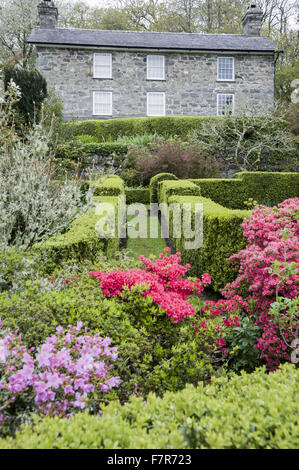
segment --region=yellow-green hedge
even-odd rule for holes
[[[117,140],[119,136],[132,136],[146,134],[157,134],[163,136],[175,135],[180,137],[184,137],[193,130],[200,129],[202,123],[206,120],[211,120],[220,119],[216,117],[204,116],[193,117],[189,116],[184,117],[176,116],[166,116],[164,117],[125,118],[120,118],[108,120],[92,120],[72,122],[63,123],[61,131],[64,140],[70,139],[75,136],[82,135],[88,135],[96,137],[100,141],[104,142]]]
[[[174,195],[189,196],[200,196],[200,187],[190,181],[186,180],[164,180],[158,183],[158,198],[159,202],[167,202],[170,196]]]
[[[246,246],[246,242],[241,225],[245,217],[250,217],[250,211],[242,210],[232,210],[215,203],[210,199],[193,196],[181,196],[173,195],[168,200],[168,204],[178,203],[181,207],[185,203],[191,203],[192,211],[191,215],[193,225],[195,216],[194,209],[194,204],[198,203],[203,204],[203,245],[198,249],[186,249],[185,244],[186,240],[182,234],[182,238],[173,238],[173,221],[172,212],[170,212],[170,235],[173,245],[177,251],[182,252],[182,259],[184,263],[190,263],[191,267],[191,274],[199,276],[206,272],[210,274],[212,279],[212,287],[215,291],[220,290],[225,286],[227,282],[231,282],[236,276],[236,272],[232,270],[232,264],[226,259],[231,255],[238,252]]]
[[[251,198],[261,204],[273,206],[287,199],[299,196],[299,173],[281,172],[238,172],[233,179],[191,179],[190,181],[198,185],[201,191],[201,195],[212,200],[217,203],[232,209],[241,209],[245,208],[244,202]]]
[[[42,255],[45,260],[45,270],[52,271],[55,267],[68,260],[75,260],[79,261],[85,259],[94,260],[100,250],[108,256],[113,256],[119,247],[119,238],[117,237],[118,205],[118,201],[117,197],[109,196],[103,197],[94,197],[95,203],[107,202],[113,204],[115,208],[116,238],[99,238],[95,230],[96,224],[100,218],[96,213],[96,207],[93,208],[79,218],[74,220],[66,233],[54,236],[45,241],[34,245],[33,250]]]
[[[243,373],[239,376],[235,375],[212,380],[212,384],[205,387],[201,384],[197,387],[189,385],[184,390],[174,393],[167,392],[162,399],[150,393],[145,402],[143,397],[133,398],[122,407],[118,402],[113,402],[103,409],[103,417],[90,416],[86,413],[81,413],[69,419],[47,418],[36,420],[34,426],[23,426],[21,431],[17,433],[15,439],[9,438],[0,440],[0,449],[104,449],[180,449],[187,448],[210,449],[290,449],[299,447],[299,402],[297,398],[299,371],[293,364],[285,364],[273,373],[266,374],[264,369],[258,369],[252,374]]]

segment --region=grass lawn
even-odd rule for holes
[[[157,216],[149,216],[149,213],[146,218],[144,216],[144,224],[147,224],[147,228],[148,238],[130,238],[128,235],[127,242],[127,248],[132,251],[132,256],[137,259],[141,255],[148,257],[152,255],[158,256],[163,250],[167,245],[164,239],[161,234],[161,228],[160,223]],[[158,238],[150,238],[150,223],[156,223],[158,222]],[[127,218],[127,225],[135,218],[129,215]],[[135,229],[139,230],[138,224],[136,224]],[[139,223],[143,223],[143,219],[142,221]]]

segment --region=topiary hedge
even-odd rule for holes
[[[250,216],[250,211],[242,210],[232,210],[215,203],[209,199],[201,197],[172,195],[168,200],[168,204],[176,203],[181,206],[186,203],[191,203],[192,208],[191,212],[192,228],[194,228],[194,221],[195,217],[194,204],[198,203],[203,205],[203,245],[198,249],[185,249],[185,242],[189,240],[185,238],[183,232],[181,238],[173,238],[173,214],[171,211],[169,220],[170,234],[173,245],[177,251],[181,251],[183,262],[191,264],[191,273],[197,276],[207,272],[211,275],[212,281],[211,287],[216,291],[220,290],[229,282],[233,281],[236,276],[231,264],[226,258],[246,247],[246,242],[241,225],[245,217]],[[181,219],[181,226],[183,226],[183,219]]]
[[[172,195],[189,196],[200,196],[200,187],[190,181],[186,180],[179,180],[175,181],[163,181],[159,182],[158,187],[158,198],[159,202],[167,202],[169,197]]]
[[[92,183],[92,187],[94,187],[94,196],[118,196],[122,194],[124,194],[124,183],[122,179],[118,176],[116,175],[108,175]]]
[[[126,202],[127,204],[136,203],[149,204],[150,202],[150,189],[148,188],[127,188],[126,190],[125,188]]]
[[[285,364],[276,371],[266,375],[264,368],[258,369],[253,373],[213,379],[211,384],[205,387],[201,384],[197,387],[189,385],[182,391],[175,393],[166,393],[163,398],[157,398],[154,394],[150,394],[145,403],[143,397],[133,398],[122,407],[116,400],[103,409],[102,417],[90,416],[86,413],[81,413],[69,419],[49,418],[37,419],[33,427],[26,425],[17,434],[15,439],[9,438],[0,441],[0,449],[71,449],[75,448],[114,449],[215,449],[285,449],[299,448],[299,404],[297,397],[299,371],[293,364]]]
[[[73,160],[77,162],[79,161],[84,164],[89,163],[89,159],[94,155],[101,158],[107,158],[115,154],[116,159],[126,154],[128,150],[128,145],[113,142],[109,142],[99,143],[95,142],[83,143],[76,141],[71,141],[57,146],[55,153],[56,158]]]
[[[114,141],[121,136],[132,136],[146,134],[156,134],[163,136],[175,135],[180,137],[184,137],[189,133],[194,130],[200,129],[202,121],[219,119],[219,117],[201,116],[194,117],[188,116],[183,117],[175,116],[165,116],[163,117],[124,118],[111,119],[109,120],[97,120],[70,122],[63,123],[61,132],[64,139],[71,139],[72,137],[86,134],[97,137],[101,141]]]
[[[276,205],[286,199],[299,196],[299,173],[267,172],[238,172],[233,179],[191,179],[190,181],[198,185],[200,188],[202,196],[211,199],[215,202],[231,209],[242,209],[245,207],[244,202],[251,198],[257,201],[258,203],[272,206]]]
[[[150,189],[150,203],[154,203],[158,202],[158,186],[161,181],[168,180],[177,180],[178,178],[174,175],[171,173],[159,173],[151,178],[149,187]]]
[[[119,238],[99,238],[96,229],[96,225],[100,218],[96,213],[96,208],[93,208],[78,219],[74,220],[69,228],[65,233],[54,236],[45,241],[34,245],[33,250],[35,252],[44,259],[45,265],[45,271],[51,272],[63,262],[70,260],[75,260],[80,261],[86,259],[92,260],[96,258],[98,252],[101,251],[108,256],[113,256],[115,252],[119,247]],[[115,216],[116,236],[117,234],[117,219],[118,201],[117,197],[111,197],[107,197],[95,198],[95,202],[107,202],[113,204],[115,208]]]

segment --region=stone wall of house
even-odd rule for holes
[[[93,54],[96,50],[46,47],[37,47],[37,66],[47,80],[49,87],[55,87],[56,91],[62,98],[64,105],[64,116],[66,120],[74,119],[102,119],[108,116],[93,116],[93,91],[113,91],[113,118],[122,117],[135,117],[146,116],[147,111],[146,104],[147,92],[157,91],[166,93],[166,115],[192,116],[197,115],[215,115],[217,111],[217,93],[233,93],[235,97],[235,107],[250,102],[264,106],[273,104],[274,96],[274,66],[273,55],[235,54],[235,82],[223,82],[217,81],[217,54],[205,53],[159,52],[165,56],[165,80],[148,80],[146,70],[146,52],[106,51],[112,53],[112,79],[105,79],[93,78]]]

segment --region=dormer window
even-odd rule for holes
[[[217,79],[220,81],[234,81],[235,79],[234,66],[234,58],[232,57],[218,57],[217,74]]]

